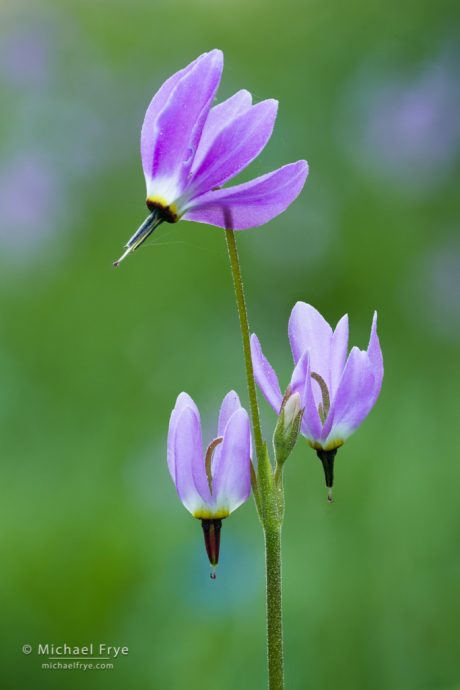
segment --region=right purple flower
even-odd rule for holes
[[[359,426],[373,407],[380,392],[383,376],[383,359],[377,332],[377,313],[374,314],[368,348],[364,351],[354,346],[347,357],[348,345],[348,315],[343,316],[334,330],[316,309],[306,303],[298,302],[293,308],[289,321],[288,331],[295,367],[289,386],[283,397],[277,375],[264,355],[257,337],[254,333],[251,338],[251,347],[255,378],[264,396],[279,415],[284,400],[299,392],[304,412],[300,431],[315,450],[324,467],[329,500],[332,500],[333,464],[336,451]]]

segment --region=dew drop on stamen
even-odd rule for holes
[[[334,502],[333,501],[333,491],[332,487],[328,487],[327,494],[327,501],[330,503]]]
[[[216,574],[216,570],[215,566],[211,566],[210,579],[215,580],[217,576]]]

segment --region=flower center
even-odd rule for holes
[[[322,396],[322,402],[318,406],[318,412],[323,426],[325,422],[330,409],[330,397],[328,388],[326,383],[322,377],[316,372],[311,372],[311,378],[315,380],[318,384],[320,388]]]
[[[206,452],[205,461],[205,466],[208,483],[210,492],[212,495],[212,460],[216,447],[223,441],[223,437],[218,437],[212,441],[209,445]]]
[[[177,207],[175,203],[168,204],[165,198],[158,195],[150,197],[148,197],[146,202],[147,206],[151,212],[156,211],[163,221],[174,223],[179,221],[179,216]]]

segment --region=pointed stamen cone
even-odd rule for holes
[[[120,264],[128,255],[132,250],[132,248],[128,247],[122,255],[117,260],[113,262],[113,267],[117,268]]]
[[[159,214],[158,210],[154,209],[130,239],[125,246],[125,250],[121,257],[112,263],[114,267],[118,267],[125,258],[143,244],[159,225],[162,221],[162,218]]]
[[[211,578],[215,580],[215,569],[218,565],[220,546],[220,535],[222,520],[220,519],[201,519],[206,550],[209,561],[212,567]]]
[[[333,502],[332,494],[332,490],[334,477],[334,462],[337,451],[337,448],[332,450],[328,451],[320,449],[316,451],[318,457],[322,463],[324,471],[325,479],[326,486],[328,490],[328,502],[331,503]]]

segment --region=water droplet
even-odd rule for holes
[[[189,147],[186,152],[185,158],[183,162],[184,165],[187,165],[191,160],[194,154],[194,148],[190,147]]]

